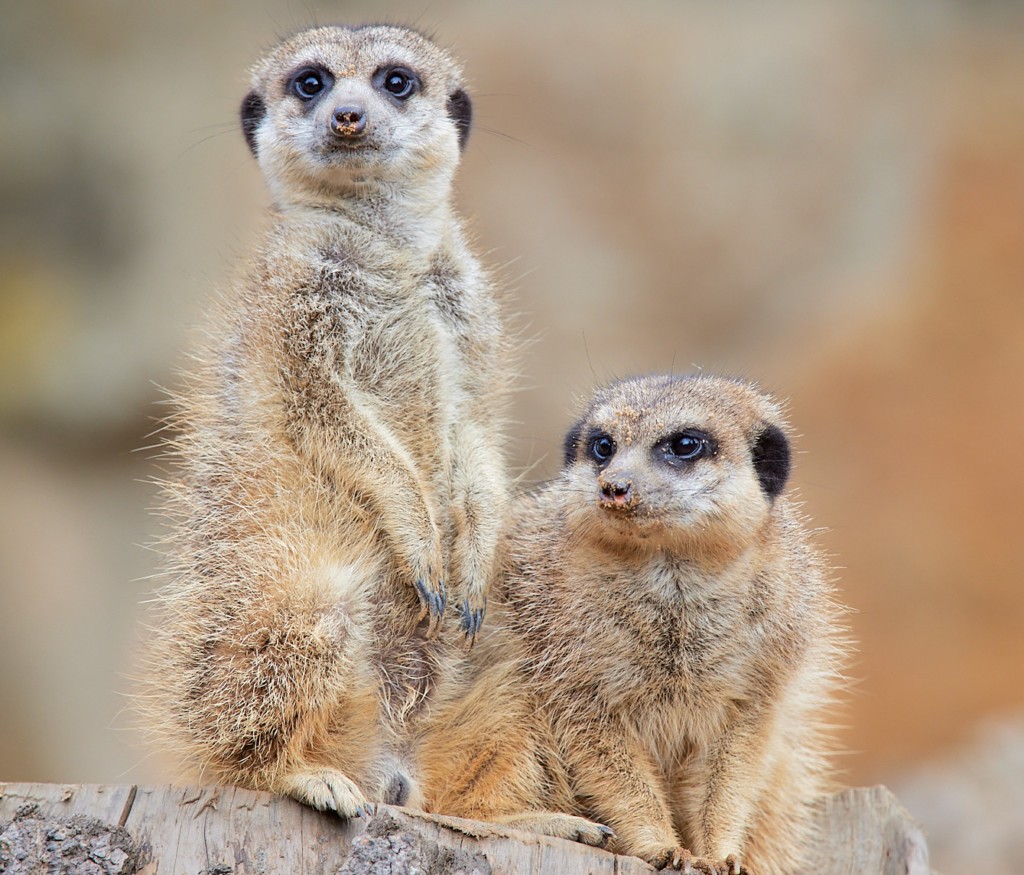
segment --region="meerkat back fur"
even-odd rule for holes
[[[829,712],[839,681],[847,638],[823,563],[785,491],[791,454],[782,413],[776,402],[746,383],[717,378],[662,376],[621,381],[599,392],[565,441],[565,467],[557,478],[515,504],[510,524],[508,572],[501,587],[509,626],[525,645],[528,681],[551,720],[579,814],[607,824],[616,834],[610,847],[663,867],[770,875],[797,870],[804,855],[810,814],[828,784]]]
[[[242,279],[213,305],[202,342],[174,402],[171,472],[164,482],[169,582],[161,589],[141,698],[151,729],[165,747],[180,754],[188,776],[286,793],[308,804],[353,817],[371,800],[418,804],[417,780],[404,738],[439,680],[459,667],[463,639],[473,640],[480,627],[507,499],[499,439],[507,374],[507,343],[492,286],[473,255],[452,206],[452,181],[470,126],[471,106],[459,67],[446,52],[413,30],[388,26],[313,28],[283,41],[257,63],[240,114],[244,135],[266,178],[273,202],[270,224]]]

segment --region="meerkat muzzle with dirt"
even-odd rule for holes
[[[566,440],[565,466],[560,476],[517,503],[509,527],[509,572],[500,589],[509,606],[506,622],[526,646],[529,683],[550,717],[576,802],[576,812],[614,829],[613,851],[640,856],[659,868],[771,875],[798,870],[808,838],[809,814],[828,782],[828,712],[838,685],[846,646],[842,618],[823,566],[784,490],[790,470],[790,448],[780,408],[770,398],[745,383],[715,378],[666,376],[625,380],[599,392]]]
[[[151,727],[164,747],[181,755],[190,776],[290,794],[311,805],[353,817],[370,800],[418,804],[418,786],[404,737],[436,686],[461,660],[462,637],[472,642],[481,624],[507,497],[500,443],[509,349],[492,286],[470,249],[452,206],[452,181],[470,128],[471,106],[460,69],[447,52],[416,32],[396,26],[316,27],[285,40],[257,62],[241,111],[242,130],[273,195],[271,222],[243,278],[217,301],[174,403],[171,471],[163,484],[169,529],[165,544],[170,582],[161,590],[141,699]]]

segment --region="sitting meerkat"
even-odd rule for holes
[[[641,857],[659,868],[770,875],[798,870],[808,841],[809,814],[828,784],[828,712],[841,678],[847,636],[823,563],[784,489],[790,472],[790,450],[780,406],[746,383],[716,378],[662,376],[625,380],[600,391],[566,439],[562,474],[516,504],[510,525],[507,573],[500,588],[508,626],[526,649],[527,682],[549,720],[567,771],[576,812],[614,829],[611,850]]]
[[[508,498],[499,440],[507,376],[507,341],[491,284],[470,250],[452,204],[452,182],[470,127],[471,107],[459,66],[447,53],[413,30],[393,26],[317,27],[283,40],[257,63],[241,111],[242,130],[273,195],[272,220],[242,280],[216,303],[202,343],[176,397],[168,450],[175,463],[164,484],[169,582],[161,591],[141,700],[154,734],[185,761],[187,776],[278,792],[349,818],[362,812],[369,800],[420,805],[416,768],[404,739],[440,680],[462,663],[463,638],[472,642],[480,628]]]

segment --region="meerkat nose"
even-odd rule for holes
[[[336,107],[331,117],[331,129],[334,134],[341,137],[357,137],[362,135],[366,128],[366,113],[362,106],[352,104]]]
[[[625,509],[631,507],[635,504],[635,496],[631,480],[624,478],[618,478],[614,480],[599,480],[600,494],[599,501],[602,507],[612,509]]]

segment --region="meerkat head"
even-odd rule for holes
[[[583,417],[566,436],[563,477],[573,497],[569,513],[575,531],[625,546],[678,549],[695,559],[707,554],[734,553],[744,548],[759,531],[789,479],[790,449],[779,405],[748,384],[720,378],[660,376],[623,380],[598,392]]]
[[[272,49],[252,68],[251,90],[241,104],[241,126],[247,142],[279,203],[324,203],[335,197],[380,190],[382,184],[416,196],[424,185],[438,197],[446,197],[471,125],[471,103],[464,86],[461,70],[449,55],[419,33],[402,27],[376,25],[359,27],[318,27],[298,33]]]

